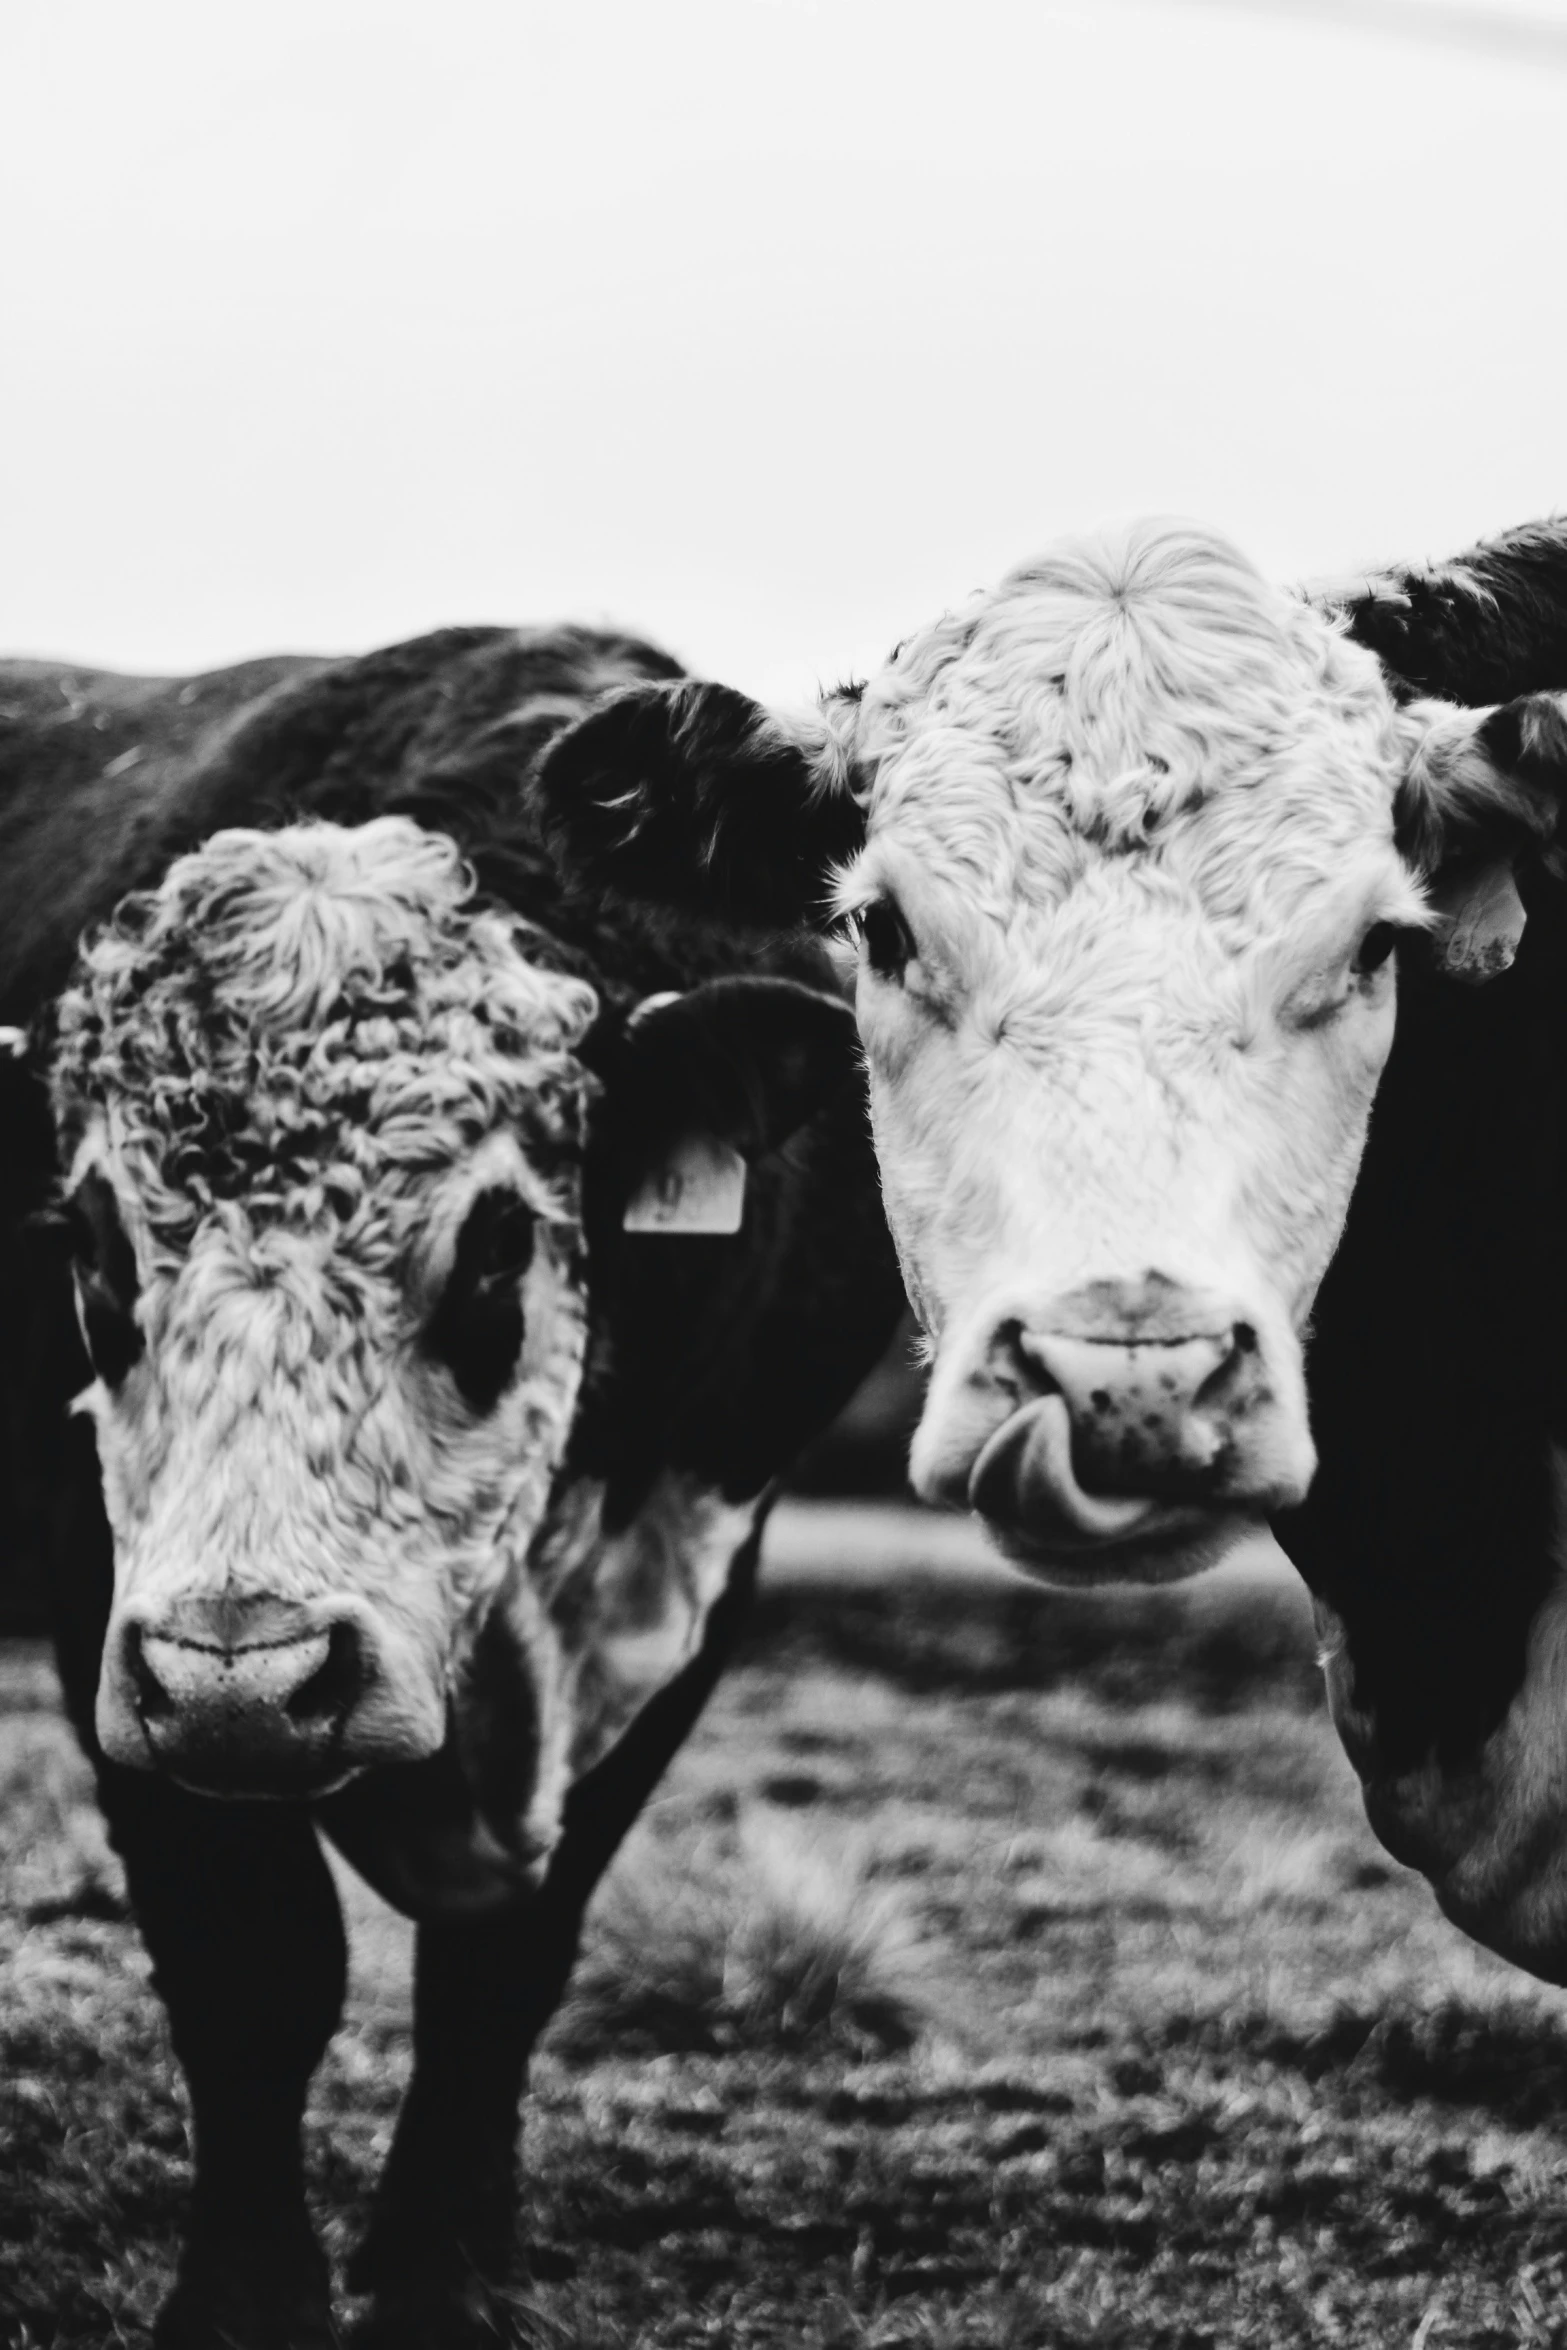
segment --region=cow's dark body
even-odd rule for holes
[[[1530,914],[1514,969],[1476,988],[1436,976],[1419,944],[1402,958],[1398,1024],[1342,1241],[1318,1298],[1307,1365],[1321,1466],[1306,1505],[1277,1528],[1286,1552],[1344,1623],[1356,1703],[1376,1717],[1384,1766],[1406,1769],[1434,1750],[1446,1763],[1473,1753],[1520,1691],[1530,1628],[1559,1566],[1552,1554],[1551,1444],[1567,1438],[1562,1332],[1567,1301],[1567,917],[1560,881],[1539,869],[1520,878]],[[1476,704],[1567,686],[1567,529],[1543,527],[1516,532],[1441,570],[1389,576],[1345,606],[1352,634],[1379,653],[1394,680],[1421,692]]]
[[[1288,1555],[1345,1622],[1357,1702],[1375,1712],[1389,1765],[1408,1767],[1429,1751],[1457,1759],[1495,1727],[1522,1684],[1527,1634],[1557,1567],[1548,1550],[1553,1508],[1549,1445],[1567,1435],[1561,1334],[1567,1299],[1567,976],[1558,882],[1529,887],[1530,920],[1514,970],[1473,991],[1431,976],[1418,949],[1402,971],[1398,1035],[1379,1096],[1343,1240],[1318,1297],[1307,1361],[1320,1466],[1308,1503],[1277,1528]]]
[[[758,960],[700,922],[604,907],[561,875],[533,825],[526,779],[540,745],[598,692],[631,679],[679,674],[663,656],[629,641],[567,631],[534,635],[456,631],[354,662],[265,662],[182,685],[17,664],[0,673],[0,842],[7,911],[0,929],[0,1018],[33,1019],[64,982],[79,931],[217,827],[319,814],[345,823],[396,810],[456,836],[487,888],[540,926],[537,958],[592,978],[607,1009],[594,1050],[613,1059],[617,1016],[638,998]],[[340,2012],[344,1963],[342,1922],[305,1808],[218,1803],[104,1761],[91,1722],[113,1570],[90,1428],[64,1408],[91,1376],[74,1327],[67,1274],[16,1229],[51,1181],[48,1122],[15,1072],[2,1294],[20,1392],[8,1401],[47,1575],[66,1699],[93,1764],[191,2092],[197,2155],[193,2226],[167,2339],[290,2349],[328,2339],[323,2278],[301,2195],[299,2123],[306,2086]],[[589,1209],[591,1332],[587,1373],[566,1470],[607,1478],[612,1511],[628,1520],[658,1473],[685,1469],[731,1498],[755,1495],[839,1406],[884,1346],[902,1305],[856,1084],[850,1079],[820,1116],[752,1170],[744,1241],[626,1238],[612,1189]],[[483,1921],[420,1926],[414,2075],[358,2282],[377,2287],[378,2340],[445,2342],[485,2327],[489,2284],[505,2275],[515,2209],[515,2120],[528,2054],[567,1979],[586,1901],[650,1789],[691,1726],[733,1644],[753,1576],[759,1519],[694,1658],[569,1797],[564,1834],[541,1893]],[[807,977],[826,971],[813,947],[769,958]]]

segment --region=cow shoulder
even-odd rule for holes
[[[1417,1750],[1394,1743],[1357,1656],[1357,1643],[1334,1606],[1318,1597],[1316,1610],[1330,1709],[1348,1754],[1362,1780],[1368,1817],[1383,1844],[1404,1864],[1426,1875],[1445,1913],[1480,1943],[1546,1979],[1562,1982],[1567,1941],[1567,1575],[1558,1564],[1528,1620],[1524,1645],[1502,1715],[1484,1736],[1450,1753],[1438,1737]],[[1565,1456],[1557,1447],[1552,1463],[1559,1495]]]

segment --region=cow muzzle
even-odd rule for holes
[[[439,1686],[411,1686],[409,1673],[396,1671],[366,1611],[340,1600],[305,1602],[226,1596],[188,1596],[155,1609],[127,1606],[110,1625],[97,1703],[97,1730],[105,1754],[116,1763],[159,1770],[198,1792],[232,1798],[310,1799],[332,1791],[372,1764],[419,1760],[439,1749],[445,1734],[445,1705]]]
[[[1315,1465],[1306,1414],[1298,1344],[1289,1330],[1274,1331],[1260,1309],[1150,1273],[1134,1281],[1100,1280],[990,1320],[954,1376],[937,1371],[911,1460],[912,1481],[925,1498],[974,1508],[1017,1562],[1065,1572],[1072,1580],[1177,1576],[1210,1562],[1242,1526],[1303,1498]]]

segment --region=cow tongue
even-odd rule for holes
[[[982,1448],[971,1473],[968,1494],[971,1507],[996,1526],[1044,1541],[1059,1535],[1090,1543],[1112,1543],[1124,1539],[1151,1518],[1164,1513],[1152,1496],[1115,1497],[1090,1493],[1078,1482],[1071,1458],[1071,1422],[1065,1397],[1050,1393],[1012,1415]]]

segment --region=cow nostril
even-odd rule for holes
[[[338,1720],[345,1716],[361,1692],[363,1674],[358,1638],[352,1624],[341,1621],[331,1626],[326,1658],[288,1697],[285,1709],[290,1719],[303,1728]]]
[[[142,1628],[132,1623],[125,1631],[125,1656],[138,1711],[144,1721],[151,1722],[166,1718],[174,1711],[174,1700],[155,1675],[145,1657]]]
[[[1060,1384],[1042,1353],[1037,1334],[1017,1318],[1002,1323],[991,1338],[986,1367],[998,1390],[1019,1405],[1060,1391]]]
[[[1230,1330],[1228,1347],[1216,1364],[1196,1386],[1190,1400],[1196,1413],[1227,1415],[1252,1408],[1266,1396],[1267,1375],[1258,1332],[1249,1322],[1236,1322]]]

